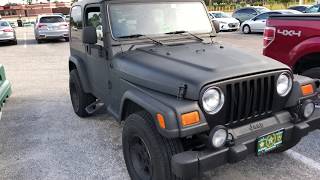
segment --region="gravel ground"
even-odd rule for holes
[[[11,179],[15,180],[26,179],[107,179],[122,180],[129,179],[123,159],[121,141],[121,133],[122,127],[108,115],[102,112],[90,118],[82,119],[76,116],[73,112],[68,92],[68,64],[69,48],[68,43],[61,41],[37,44],[34,37],[32,28],[17,28],[19,41],[17,46],[0,46],[0,63],[4,64],[7,71],[7,75],[13,86],[13,94],[5,106],[0,124],[0,179]],[[201,179],[219,179],[226,180],[235,179],[239,180],[252,179],[268,180],[273,179],[302,179],[319,179],[320,173],[319,158],[320,141],[320,131],[315,131],[305,138],[293,151],[311,160],[314,164],[292,157],[289,153],[277,154],[271,154],[261,157],[250,156],[245,160],[236,164],[225,165],[205,174]],[[223,41],[225,45],[231,45],[252,53],[260,53],[262,46],[262,38],[260,34],[250,35],[243,35],[235,33],[220,33],[216,41]]]

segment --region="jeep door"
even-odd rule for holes
[[[100,5],[91,5],[85,7],[84,22],[85,27],[91,26],[95,28],[97,33],[97,44],[84,44],[87,57],[86,60],[87,69],[91,87],[93,94],[99,99],[104,101],[102,102],[107,102],[108,94],[108,82],[109,78],[108,74],[109,68],[108,69],[107,53],[104,42],[103,23],[103,18],[101,11]]]

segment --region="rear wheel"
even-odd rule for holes
[[[16,39],[12,41],[11,44],[13,45],[17,45],[17,39]]]
[[[183,148],[180,139],[168,139],[160,135],[154,123],[153,124],[152,116],[148,113],[143,111],[141,112],[132,114],[128,116],[124,125],[122,138],[123,148],[124,157],[129,174],[132,180],[176,180],[181,179],[174,175],[171,171],[171,159],[173,155],[183,151]]]
[[[65,37],[67,38],[64,38],[66,42],[69,42],[69,37]]]
[[[70,73],[69,87],[70,91],[71,100],[73,107],[74,111],[78,116],[83,117],[88,117],[90,114],[86,111],[86,107],[92,103],[96,100],[91,94],[85,93],[81,85],[77,70],[72,70]]]
[[[245,34],[250,34],[251,33],[251,29],[249,25],[244,25],[242,29],[242,32]]]

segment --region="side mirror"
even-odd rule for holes
[[[92,26],[87,26],[89,27],[84,27],[83,32],[83,40],[82,38],[83,43],[88,44],[96,44],[97,42],[97,37],[96,28],[95,28]]]

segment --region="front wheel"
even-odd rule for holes
[[[72,105],[75,113],[79,116],[82,117],[88,117],[90,114],[86,111],[86,107],[95,101],[96,99],[90,94],[85,93],[81,85],[79,76],[77,70],[73,70],[70,72],[69,87]]]
[[[136,180],[176,180],[181,179],[174,175],[171,171],[171,160],[172,156],[178,153],[183,151],[183,148],[180,139],[168,139],[160,135],[152,119],[151,115],[146,112],[142,111],[143,112],[136,113],[129,115],[125,122],[122,138],[124,159],[131,179]]]
[[[250,34],[251,33],[251,29],[249,25],[244,25],[242,29],[242,32],[245,34]]]

